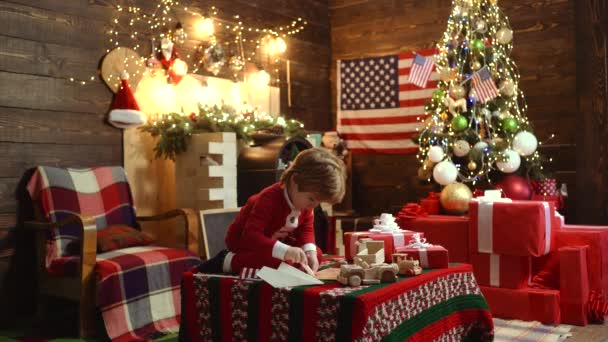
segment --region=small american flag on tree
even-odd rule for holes
[[[497,97],[498,95],[498,90],[493,79],[492,80],[491,74],[486,65],[484,67],[475,73],[472,77],[473,87],[480,101],[484,103]]]
[[[419,86],[417,87],[425,88],[430,77],[434,64],[434,57],[426,57],[420,54],[415,54],[412,65],[411,70],[408,81],[413,84]]]

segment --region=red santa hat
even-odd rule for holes
[[[146,121],[146,116],[140,109],[134,97],[128,82],[129,75],[126,71],[121,74],[121,84],[116,94],[109,113],[109,123],[118,128],[124,128],[135,127],[144,124]]]

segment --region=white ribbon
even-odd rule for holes
[[[507,203],[513,200],[506,198],[500,198],[500,190],[486,190],[485,196],[473,199],[479,203],[478,208],[478,225],[477,230],[478,248],[478,252],[483,253],[493,253],[493,203],[498,202],[502,202]]]
[[[489,277],[490,285],[494,287],[500,287],[500,255],[494,254],[490,254],[490,264]]]
[[[544,255],[548,254],[550,252],[551,246],[551,234],[552,218],[552,214],[554,214],[550,212],[550,207],[548,202],[542,202],[545,218],[545,246]]]
[[[428,252],[426,248],[434,246],[431,244],[426,242],[426,238],[422,238],[420,233],[416,233],[412,235],[412,240],[410,240],[408,245],[404,246],[407,248],[417,249],[419,254],[419,259],[420,265],[424,268],[429,268]]]
[[[420,233],[416,233],[412,235],[412,240],[410,240],[408,245],[404,246],[407,248],[412,248],[419,249],[423,248],[432,247],[433,245],[429,243],[426,242],[426,238],[422,238]]]

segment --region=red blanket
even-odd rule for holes
[[[444,269],[431,271],[417,277],[400,279],[397,283],[365,286],[355,288],[345,287],[334,281],[318,286],[306,286],[284,289],[274,289],[262,282],[212,276],[186,272],[182,292],[185,304],[180,333],[182,340],[193,341],[223,340],[284,341],[352,340],[369,341],[385,340],[390,341],[428,341],[440,339],[461,340],[466,337],[476,341],[490,341],[493,337],[493,322],[486,303],[473,276],[470,265],[460,265]]]

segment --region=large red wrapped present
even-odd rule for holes
[[[564,225],[563,229],[556,232],[556,247],[573,246],[589,246],[587,257],[589,284],[590,290],[596,290],[600,293],[608,293],[608,226],[586,226]]]
[[[509,289],[479,286],[487,302],[494,317],[508,319],[517,319],[527,321],[539,321],[545,324],[560,324],[560,292],[557,290],[546,290],[526,288],[527,289]]]
[[[369,238],[380,241],[384,241],[385,260],[390,261],[396,247],[404,247],[413,237],[416,232],[407,230],[402,230],[400,231],[391,233],[371,232],[367,231],[361,232],[345,232],[344,237],[345,255],[346,259],[352,260],[357,253],[357,242],[363,238]]]
[[[448,250],[439,245],[434,245],[426,242],[426,239],[421,237],[417,232],[405,247],[398,247],[395,249],[397,253],[407,253],[408,257],[420,261],[420,266],[426,269],[431,268],[447,268],[449,263]]]
[[[549,253],[551,249],[552,231],[555,210],[552,204],[548,202],[526,201],[512,201],[508,202],[485,200],[471,200],[469,207],[470,228],[469,233],[469,246],[472,252],[519,256],[541,256]]]
[[[560,263],[560,291],[561,301],[562,323],[581,325],[587,325],[587,310],[586,306],[589,295],[589,287],[587,267],[587,258],[588,246],[580,246],[576,247],[563,247],[559,249]]]
[[[433,241],[433,244],[441,245],[449,251],[449,258],[451,262],[469,262],[468,229],[469,231],[469,218],[464,216],[434,215],[414,217],[407,219],[403,219],[400,217],[398,222],[400,227],[414,231],[424,233],[424,237],[429,241]]]
[[[505,288],[516,289],[527,287],[529,283],[531,275],[531,264],[532,258],[528,257],[501,255],[481,253],[470,253],[471,264],[473,265],[475,277],[480,285]]]

